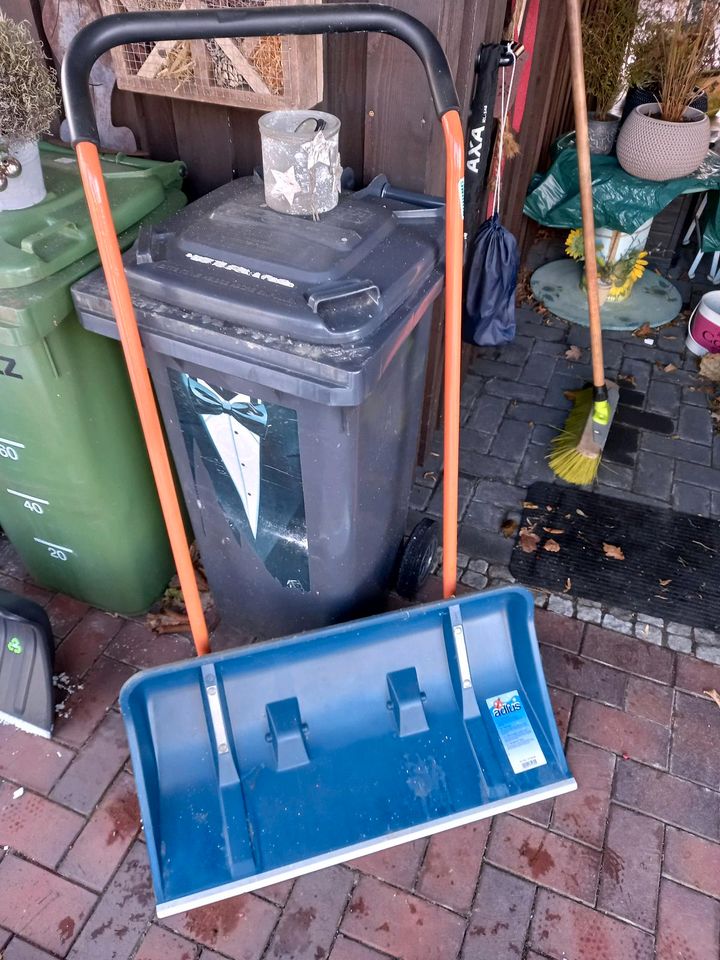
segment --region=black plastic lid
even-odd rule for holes
[[[183,210],[163,224],[142,230],[127,270],[133,293],[228,322],[315,344],[350,343],[367,338],[402,305],[413,300],[442,260],[443,208],[417,206],[381,197],[379,188],[340,195],[338,207],[316,220],[280,214],[265,207],[263,185],[251,176],[228,184]]]

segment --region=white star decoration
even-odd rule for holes
[[[302,188],[299,184],[296,177],[295,169],[292,165],[289,169],[283,172],[274,169],[270,171],[275,181],[273,188],[273,192],[277,193],[284,197],[290,205],[292,204],[295,197],[298,193],[302,192]]]
[[[302,149],[307,152],[308,156],[307,167],[311,169],[319,164],[323,164],[329,167],[332,165],[332,161],[333,145],[325,137],[322,131],[319,131],[312,141],[307,142],[302,145]]]

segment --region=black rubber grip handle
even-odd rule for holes
[[[352,3],[233,9],[210,9],[119,14],[100,18],[82,29],[69,44],[62,67],[62,90],[72,143],[87,141],[100,145],[89,87],[90,72],[97,58],[115,46],[132,43],[198,39],[363,32],[385,33],[400,39],[413,49],[423,63],[438,116],[458,108],[458,98],[445,53],[432,31],[414,17],[382,4]]]

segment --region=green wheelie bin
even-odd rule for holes
[[[0,212],[0,524],[36,582],[116,613],[135,614],[146,610],[165,588],[174,568],[121,351],[117,343],[82,329],[74,313],[70,285],[100,263],[74,156],[71,150],[43,144],[40,150],[48,195],[44,201],[28,209]],[[182,164],[153,162],[119,155],[102,160],[116,227],[124,249],[134,241],[140,221],[162,220],[185,204]]]

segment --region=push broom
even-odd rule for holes
[[[573,406],[562,432],[552,442],[549,464],[554,473],[568,482],[580,485],[590,484],[596,476],[618,400],[618,385],[605,380],[599,296],[598,289],[592,183],[582,45],[580,4],[578,0],[566,0],[571,66],[571,71],[584,247],[592,368],[592,385],[575,393]]]

